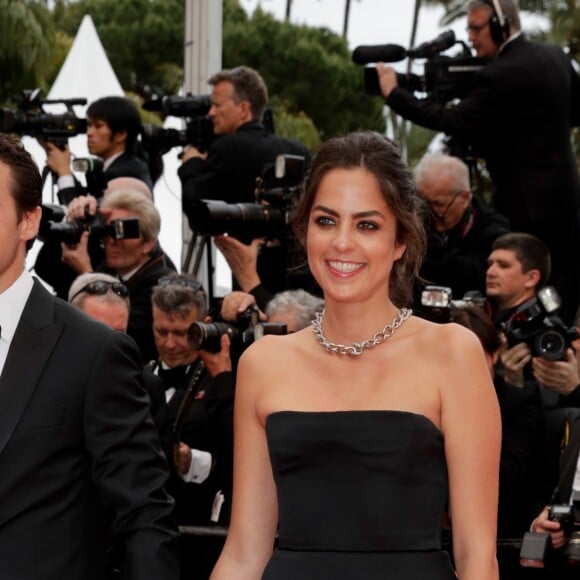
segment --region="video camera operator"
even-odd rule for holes
[[[61,204],[68,206],[81,196],[95,199],[94,205],[103,196],[110,181],[122,177],[133,178],[142,182],[152,194],[153,182],[147,163],[137,154],[138,146],[137,138],[141,130],[141,120],[136,106],[129,98],[115,96],[109,96],[97,100],[90,104],[87,110],[87,144],[89,152],[97,158],[88,160],[90,165],[85,172],[87,187],[82,186],[73,176],[71,165],[71,153],[68,146],[61,148],[49,140],[39,140],[47,154],[47,165],[57,177],[58,197]],[[60,245],[48,239],[40,250],[35,263],[35,271],[52,287],[59,297],[66,299],[69,287],[77,274],[63,263]],[[99,247],[90,245],[90,251],[94,261],[101,260]]]
[[[418,98],[410,91],[400,86],[394,68],[378,63],[377,68],[381,90],[388,106],[399,115],[419,125],[448,134],[472,146],[477,155],[484,158],[495,189],[493,201],[496,210],[507,217],[513,230],[531,233],[544,241],[550,250],[553,259],[552,284],[557,287],[564,306],[562,317],[570,324],[578,306],[580,270],[578,258],[579,236],[578,217],[580,190],[577,168],[571,146],[570,128],[580,123],[580,81],[566,54],[557,46],[531,41],[521,32],[519,11],[514,0],[470,0],[467,4],[467,30],[478,57],[492,58],[474,74],[472,90],[456,106]]]
[[[485,292],[485,279],[488,258],[494,239],[509,231],[509,224],[506,218],[489,208],[481,198],[472,194],[468,167],[461,159],[441,153],[426,153],[415,167],[414,174],[417,190],[429,209],[426,221],[427,251],[421,267],[420,276],[431,284],[450,287],[454,296],[462,296],[469,291]]]

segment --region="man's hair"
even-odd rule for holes
[[[5,164],[9,170],[9,187],[10,193],[15,203],[18,223],[22,220],[24,214],[32,211],[42,204],[42,179],[37,165],[33,158],[25,149],[19,140],[9,135],[0,133],[0,162]],[[26,241],[26,251],[30,250],[34,243],[34,239]]]
[[[521,24],[518,6],[514,0],[497,0],[502,12],[510,27],[517,31],[521,30]],[[467,3],[466,10],[468,13],[473,10],[483,7],[487,7],[490,11],[496,12],[493,0],[469,0]]]
[[[278,312],[283,313],[291,312],[295,315],[299,329],[306,328],[312,321],[316,313],[321,311],[324,306],[324,300],[307,292],[301,288],[294,290],[289,290],[277,293],[268,303],[266,307],[265,314],[269,317]]]
[[[221,71],[212,76],[208,81],[211,86],[216,86],[218,83],[226,81],[232,83],[233,87],[232,98],[236,104],[244,100],[249,102],[253,121],[261,121],[268,101],[268,93],[266,85],[260,74],[255,70],[246,66],[240,66],[235,68]]]
[[[0,161],[9,168],[10,182],[10,193],[15,202],[18,221],[21,221],[24,213],[32,211],[42,203],[42,179],[37,165],[32,157],[24,148],[18,139],[6,134],[0,133]]]
[[[459,191],[470,190],[469,170],[467,166],[461,159],[439,152],[437,153],[426,153],[417,164],[414,170],[415,184],[437,178],[443,175],[451,177],[453,191],[448,192],[450,195]]]
[[[208,314],[208,306],[206,294],[203,288],[196,278],[190,274],[178,274],[176,273],[163,276],[152,290],[152,304],[161,310],[172,316],[177,316],[185,319],[193,308],[197,308],[198,319],[201,320]]]
[[[86,115],[88,119],[104,121],[110,129],[113,135],[123,131],[127,131],[126,146],[126,151],[134,151],[138,136],[142,129],[142,125],[139,113],[135,104],[129,99],[125,97],[115,96],[110,96],[101,98],[91,103],[87,109]]]
[[[513,251],[517,259],[521,264],[522,270],[524,273],[534,269],[538,270],[540,274],[540,279],[537,285],[538,290],[546,284],[551,272],[551,261],[550,252],[544,242],[535,236],[527,233],[515,232],[511,232],[500,236],[492,243],[492,251],[500,249]]]
[[[410,303],[413,283],[417,277],[425,250],[425,233],[421,211],[423,204],[417,193],[410,171],[403,160],[396,144],[386,137],[376,132],[365,131],[351,133],[344,136],[330,139],[324,143],[315,157],[309,170],[301,186],[301,194],[293,220],[294,231],[298,240],[306,247],[306,239],[311,210],[320,184],[325,175],[335,169],[349,169],[362,168],[373,174],[385,201],[393,213],[396,221],[396,242],[407,245],[403,256],[394,262],[390,277],[389,295],[394,304],[400,307]]]
[[[104,197],[101,207],[111,209],[121,209],[129,212],[139,219],[139,229],[141,236],[145,242],[157,240],[159,234],[161,222],[159,212],[152,201],[146,198],[143,193],[131,190],[119,190],[111,193]]]
[[[74,306],[82,310],[83,309],[86,298],[92,296],[100,301],[111,304],[120,304],[124,306],[130,311],[130,301],[129,297],[123,297],[114,292],[110,287],[105,294],[99,295],[81,291],[90,283],[99,281],[111,283],[119,283],[119,279],[106,273],[91,272],[79,275],[72,283],[68,293],[68,301]]]

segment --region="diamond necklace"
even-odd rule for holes
[[[393,320],[371,338],[361,342],[355,342],[348,346],[340,344],[336,344],[328,341],[322,332],[322,323],[325,311],[316,313],[315,318],[312,322],[313,330],[316,339],[327,351],[342,355],[360,356],[363,353],[364,349],[368,349],[382,343],[394,334],[396,331],[412,313],[412,309],[403,308],[397,314]]]

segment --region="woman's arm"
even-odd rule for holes
[[[441,328],[441,332],[448,334],[438,342],[444,345],[448,364],[441,368],[445,376],[441,388],[441,425],[445,440],[445,448],[449,477],[451,523],[455,562],[460,580],[497,580],[496,541],[501,435],[501,420],[497,398],[479,341],[469,330],[451,324]]]
[[[268,451],[264,426],[258,414],[260,394],[264,387],[264,361],[269,359],[261,354],[259,346],[256,342],[244,354],[239,361],[234,410],[234,484],[231,522],[226,543],[211,576],[211,580],[259,580],[272,553],[278,519],[277,498]]]

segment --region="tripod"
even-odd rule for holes
[[[204,285],[207,291],[207,296],[210,303],[213,301],[215,292],[213,284],[214,268],[212,253],[211,236],[194,231],[188,245],[182,266],[183,273],[190,273],[199,279],[199,272],[201,265],[204,252],[205,250],[206,257],[207,279]]]

